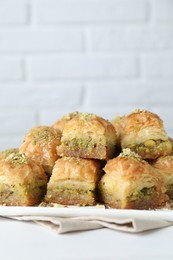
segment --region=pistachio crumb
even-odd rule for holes
[[[138,113],[142,113],[149,112],[147,110],[143,109],[135,109],[131,114]]]
[[[80,114],[78,111],[74,111],[76,112],[69,113],[63,116],[62,119],[67,120],[69,120],[75,117]]]
[[[28,159],[26,155],[23,153],[19,154],[21,153],[16,153],[18,154],[12,154],[6,158],[6,162],[7,160],[11,165],[15,167],[15,166],[19,166],[27,162],[27,158]]]
[[[4,151],[0,152],[0,155],[4,158],[6,158],[12,154],[16,154],[20,151],[19,150],[18,148],[10,148]]]
[[[61,208],[65,208],[66,206],[61,204],[55,203],[49,203],[42,201],[44,202],[42,202],[37,206],[42,207],[48,207]]]
[[[97,203],[95,207],[98,208],[105,208],[105,205]]]
[[[32,145],[36,145],[37,143],[41,144],[48,143],[52,142],[54,139],[59,138],[60,134],[59,133],[56,129],[52,129],[54,130],[47,128],[43,128],[39,129],[33,129],[31,133],[32,139]]]
[[[119,157],[125,157],[134,159],[140,161],[142,161],[142,159],[139,155],[134,152],[133,152],[128,148],[124,149],[123,149],[122,153],[120,153]]]
[[[83,113],[80,113],[80,118],[84,120],[89,120],[94,118],[98,116],[97,115],[92,113],[88,113],[87,112]]]

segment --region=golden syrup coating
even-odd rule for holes
[[[45,126],[38,126],[33,128],[27,133],[27,134],[20,148],[20,152],[25,153],[26,155],[34,160],[41,165],[42,165],[46,172],[50,175],[55,162],[59,157],[57,153],[56,147],[60,145],[61,135],[60,131],[51,127]]]
[[[47,177],[42,167],[29,158],[23,153],[18,153],[14,154],[10,154],[7,158],[0,160],[0,204],[3,204],[13,206],[30,206],[38,204],[42,200],[46,190],[47,181]]]
[[[72,119],[65,125],[62,136],[61,142],[61,146],[57,148],[61,156],[68,156],[85,158],[100,159],[102,160],[110,158],[114,156],[116,141],[116,133],[114,128],[112,124],[108,121],[94,114],[88,113],[82,113]]]
[[[47,193],[45,197],[45,201],[49,203],[56,203],[66,205],[79,205],[83,206],[86,205],[95,205],[97,196],[96,192],[96,188],[98,181],[101,177],[100,164],[99,162],[94,160],[71,157],[64,157],[57,160],[53,169],[52,175],[50,178],[48,185]]]
[[[129,157],[125,154],[113,159],[108,161],[104,169],[106,173],[102,178],[99,184],[100,193],[102,198],[103,202],[109,206],[115,208],[131,208],[142,209],[157,208],[162,206],[168,199],[167,195],[164,194],[166,190],[162,179],[154,168],[146,162],[138,158],[138,155],[134,156],[132,153]]]
[[[53,128],[57,129],[62,133],[65,126],[67,122],[71,120],[73,118],[79,115],[80,113],[76,111],[75,112],[69,113],[65,115],[60,119],[55,122],[52,126]]]
[[[123,133],[121,137],[121,144],[122,148],[129,148],[140,155],[144,159],[155,159],[161,156],[167,155],[172,153],[172,144],[169,139],[166,133],[163,125],[163,121],[155,114],[149,111],[143,110],[136,110],[124,118],[123,123]]]

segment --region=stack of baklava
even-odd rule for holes
[[[110,122],[94,114],[74,112],[64,116],[50,127],[46,126],[38,126],[31,129],[27,134],[19,150],[15,149],[5,151],[0,153],[0,204],[7,205],[36,205],[42,201],[49,203],[56,203],[66,205],[78,205],[82,206],[93,205],[97,203],[102,203],[108,207],[126,209],[146,209],[159,208],[164,206],[166,202],[173,198],[173,169],[172,140],[167,135],[164,129],[163,122],[157,115],[145,110],[139,110],[139,109],[126,116],[119,116]]]
[[[97,197],[97,184],[101,177],[102,173],[101,169],[102,165],[102,161],[107,160],[114,157],[116,142],[116,135],[115,130],[112,124],[106,120],[93,114],[87,113],[72,113],[54,124],[53,127],[62,131],[61,145],[57,147],[57,151],[61,159],[57,160],[53,169],[51,178],[48,184],[47,193],[45,199],[48,202],[52,202],[61,203],[67,205],[95,205],[98,200]],[[59,124],[65,123],[63,127],[59,128]]]

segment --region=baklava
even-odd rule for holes
[[[155,114],[151,112],[144,110],[138,109],[133,112],[129,115],[124,118],[123,123],[123,134],[121,140],[121,144],[122,148],[129,148],[133,151],[140,155],[144,159],[155,159],[161,156],[168,155],[172,153],[172,144],[167,135],[164,129],[163,123],[161,119]]]
[[[150,165],[145,161],[141,159],[138,155],[126,148],[119,156],[113,159],[108,161],[104,169],[105,173],[101,179],[99,183],[99,191],[101,201],[109,207],[113,208],[122,209],[152,209],[159,208],[165,204],[169,197],[165,193],[165,189],[163,181],[160,177],[157,171]]]
[[[80,112],[74,111],[76,112],[69,113],[65,115],[60,119],[53,124],[52,127],[56,129],[57,129],[62,133],[65,126],[68,121],[70,121],[70,120],[80,114],[78,113]]]
[[[47,193],[44,200],[48,203],[56,203],[66,205],[78,205],[82,206],[91,205],[96,205],[97,192],[96,187],[101,175],[100,165],[99,162],[94,160],[70,157],[64,157],[57,160],[48,184]]]
[[[151,163],[152,166],[158,170],[164,181],[164,182],[166,189],[166,194],[170,197],[168,198],[173,199],[173,155],[169,155],[167,156],[159,157],[158,159]]]
[[[125,115],[121,115],[123,116],[119,116],[115,117],[112,121],[111,119],[111,122],[113,125],[115,129],[117,136],[117,145],[120,146],[121,146],[121,140],[123,133],[123,128],[124,122],[123,124],[125,117]]]
[[[17,148],[11,148],[7,149],[5,151],[1,151],[0,154],[0,160],[3,159],[5,159],[9,157],[10,156],[12,155],[10,154],[15,154],[19,153],[19,149]]]
[[[114,128],[112,124],[108,121],[96,115],[89,113],[81,113],[76,116],[68,122],[65,125],[62,135],[61,141],[61,145],[57,149],[58,153],[62,156],[67,156],[96,159],[105,160],[109,159],[113,157],[115,153],[116,141],[116,133]]]
[[[8,157],[0,160],[0,204],[10,206],[30,206],[37,205],[43,198],[45,194],[46,190],[47,181],[47,177],[42,167],[29,158],[24,154],[15,153],[11,153]]]
[[[171,142],[173,148],[173,138],[172,137],[168,137],[170,142]],[[170,154],[173,154],[173,150],[172,148],[172,153]]]
[[[61,134],[58,130],[51,127],[45,126],[38,126],[33,128],[27,133],[27,134],[20,148],[20,152],[24,153],[38,163],[43,166],[44,169],[48,175],[49,176],[50,176],[54,165],[56,160],[59,158],[56,148],[60,145]]]

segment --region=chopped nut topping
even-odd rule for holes
[[[74,111],[76,112],[69,113],[63,116],[62,119],[67,120],[69,120],[80,114],[78,111]]]
[[[64,208],[67,206],[60,204],[56,203],[52,203],[42,202],[37,206],[42,207],[49,207],[60,208]]]
[[[34,145],[36,145],[38,142],[41,146],[42,143],[44,146],[45,141],[46,143],[50,143],[55,139],[60,137],[60,132],[55,129],[51,129],[43,127],[39,129],[36,128],[31,131],[32,143]]]
[[[12,154],[16,154],[20,151],[19,150],[18,148],[11,148],[9,149],[8,149],[4,151],[0,152],[0,158],[2,155],[2,159],[3,157],[4,159],[11,155]]]
[[[80,115],[79,115],[81,119],[85,120],[89,120],[94,118],[98,116],[92,113],[80,113]]]
[[[149,112],[147,110],[143,109],[136,109],[130,114],[137,113],[142,113]]]
[[[133,152],[128,148],[124,149],[123,149],[122,153],[120,153],[119,157],[125,157],[134,159],[140,161],[142,161],[142,159],[139,155],[134,152]]]
[[[26,155],[23,153],[19,154],[21,153],[17,153],[15,154],[13,153],[7,157],[6,160],[7,161],[13,166],[15,166],[13,167],[19,166],[26,163],[28,159]]]

